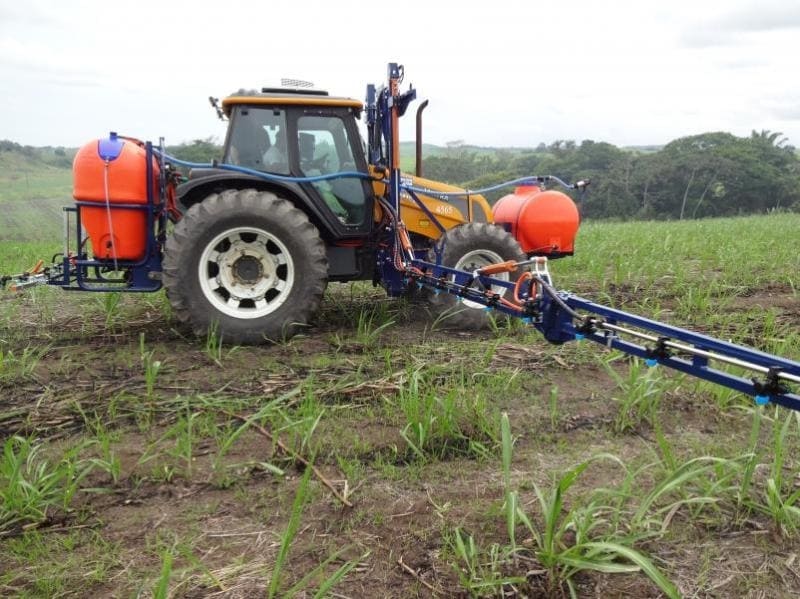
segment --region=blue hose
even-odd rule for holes
[[[439,198],[450,197],[460,197],[472,195],[478,195],[515,185],[534,185],[549,181],[554,181],[563,187],[569,189],[574,189],[578,188],[577,184],[572,185],[567,183],[555,176],[536,176],[532,177],[524,177],[508,181],[488,187],[474,190],[467,190],[456,192],[442,192],[435,190],[409,185],[401,185],[402,188],[417,193]]]
[[[298,177],[268,173],[245,167],[223,163],[197,163],[181,160],[167,154],[154,149],[154,154],[161,156],[166,161],[181,166],[194,169],[211,168],[243,173],[261,178],[266,180],[295,183],[311,183],[342,178],[353,178],[367,180],[376,180],[368,174],[355,171],[345,171],[323,175],[302,177]]]
[[[274,181],[294,183],[312,183],[343,178],[350,178],[388,183],[385,179],[377,179],[367,174],[355,171],[345,171],[323,175],[299,177],[268,173],[245,167],[223,163],[197,163],[181,160],[155,149],[154,153],[167,161],[184,167],[196,169],[211,168],[243,173],[270,181]],[[460,197],[472,195],[477,195],[516,185],[534,185],[541,182],[554,181],[567,189],[575,189],[578,185],[571,185],[554,176],[540,176],[519,178],[481,189],[455,192],[443,192],[410,185],[400,184],[402,189],[425,195],[439,198]]]

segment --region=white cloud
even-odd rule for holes
[[[591,139],[619,144],[665,143],[676,136],[723,129],[743,136],[765,124],[779,123],[792,144],[800,145],[800,123],[792,119],[792,102],[800,96],[796,35],[798,9],[781,4],[734,0],[602,3],[578,0],[534,3],[520,0],[451,3],[407,2],[389,14],[359,2],[314,0],[295,5],[273,2],[162,2],[110,3],[97,0],[27,3],[0,1],[0,79],[14,108],[0,112],[0,135],[25,143],[78,145],[113,128],[143,137],[165,135],[170,143],[222,134],[222,127],[207,104],[208,95],[222,96],[242,87],[260,87],[286,76],[308,79],[338,95],[363,98],[366,82],[383,82],[387,61],[404,62],[408,79],[431,104],[426,114],[426,140],[437,143],[460,138],[474,144],[529,146],[558,139]],[[401,125],[404,138],[413,138],[413,116]]]
[[[729,13],[723,15],[712,24],[716,27],[735,31],[771,31],[789,29],[800,29],[800,4],[790,2],[771,0],[762,0],[737,7],[733,7]]]
[[[681,33],[681,38],[685,45],[696,48],[703,48],[719,46],[734,46],[752,41],[752,34],[764,33],[768,34],[780,31],[795,31],[800,29],[800,3],[775,0],[760,0],[721,6],[712,14],[706,14],[693,20]],[[796,49],[786,48],[796,54]]]

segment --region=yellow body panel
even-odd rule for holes
[[[492,209],[482,195],[476,194],[458,198],[436,198],[436,192],[453,192],[464,191],[463,188],[412,175],[402,174],[402,183],[424,189],[431,193],[418,193],[417,195],[427,208],[439,221],[446,230],[467,222],[473,221],[493,223]],[[408,193],[401,193],[401,217],[409,232],[436,240],[442,233]],[[386,191],[384,182],[373,180],[373,189],[376,195],[383,196]],[[375,218],[377,222],[381,216],[380,206],[376,204]],[[370,171],[374,176],[378,171],[371,166]]]
[[[411,175],[402,175],[403,183],[424,189],[432,193],[416,193],[418,197],[429,211],[435,216],[445,229],[450,229],[474,220],[481,222],[494,222],[491,206],[482,195],[474,194],[457,198],[437,198],[435,192],[443,192],[464,191],[463,188]],[[400,215],[409,232],[433,239],[438,239],[442,233],[409,194],[403,192],[400,197]]]

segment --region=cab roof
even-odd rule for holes
[[[265,88],[260,92],[256,90],[246,90],[242,89],[225,98],[222,102],[222,107],[225,114],[229,117],[234,105],[286,105],[348,107],[360,111],[364,108],[361,101],[349,98],[328,96],[326,92],[319,90],[294,90],[288,89],[279,91]]]

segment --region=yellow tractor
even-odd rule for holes
[[[192,168],[188,181],[177,189],[184,215],[166,241],[163,281],[177,317],[202,334],[215,322],[228,340],[251,343],[292,334],[317,309],[327,281],[371,280],[384,285],[392,296],[406,291],[383,266],[391,207],[380,199],[389,197],[391,161],[398,161],[399,146],[396,128],[382,127],[377,90],[370,86],[367,102],[329,95],[326,91],[290,87],[238,91],[217,104],[219,115],[230,120],[221,164],[216,168]],[[555,257],[571,254],[579,220],[576,206],[565,193],[543,190],[541,181],[523,181],[514,193],[497,203],[495,214],[483,195],[403,172],[398,188],[400,220],[416,255],[425,258],[440,250],[442,264],[465,270],[534,255]],[[455,311],[456,299],[446,294],[429,297],[434,311],[453,310],[453,325],[476,328],[488,320],[482,306],[468,302]],[[366,110],[368,138],[365,149],[356,122]],[[417,113],[417,166],[420,171],[421,109]],[[402,112],[416,93],[412,90],[401,96]],[[500,273],[506,281],[519,273]]]

